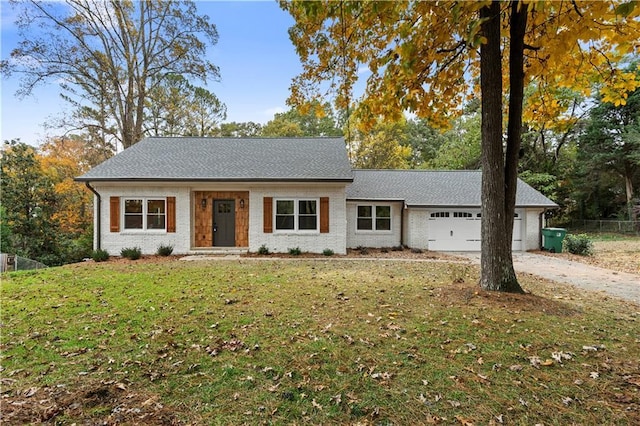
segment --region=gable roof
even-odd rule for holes
[[[346,189],[347,200],[398,201],[404,201],[407,206],[412,207],[443,206],[481,207],[481,171],[445,171],[423,170],[353,170],[354,180]],[[558,207],[555,203],[530,186],[519,179],[517,188],[516,207],[545,207],[549,208]]]
[[[107,160],[76,179],[78,181],[326,181],[350,182],[353,178],[343,138],[205,138],[183,137],[151,137],[144,139]]]

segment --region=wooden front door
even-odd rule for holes
[[[215,199],[213,207],[213,246],[220,247],[235,247],[235,200],[219,200]]]

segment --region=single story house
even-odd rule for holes
[[[232,250],[256,252],[263,246],[274,252],[286,252],[291,248],[320,253],[327,249],[343,255],[348,248],[405,246],[438,251],[480,251],[481,172],[476,171],[376,170],[352,170],[343,138],[151,138],[145,139],[102,163],[76,179],[85,183],[94,194],[94,246],[116,256],[125,247],[140,247],[144,254],[154,254],[160,245],[172,245],[176,254],[190,254]],[[545,211],[558,206],[523,182],[518,181],[513,241],[513,250],[539,249]]]

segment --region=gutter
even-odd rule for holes
[[[97,229],[94,229],[94,232],[97,232],[96,245],[96,249],[99,250],[101,249],[101,195],[90,185],[90,181],[85,181],[85,185],[97,198],[97,210],[96,215],[97,215],[95,223]]]

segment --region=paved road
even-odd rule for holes
[[[640,276],[628,273],[614,271],[554,257],[525,252],[513,253],[514,267],[517,272],[530,273],[554,281],[568,283],[578,287],[593,291],[602,291],[614,296],[640,304]],[[456,255],[469,258],[478,264],[480,260],[480,253],[455,253]]]

